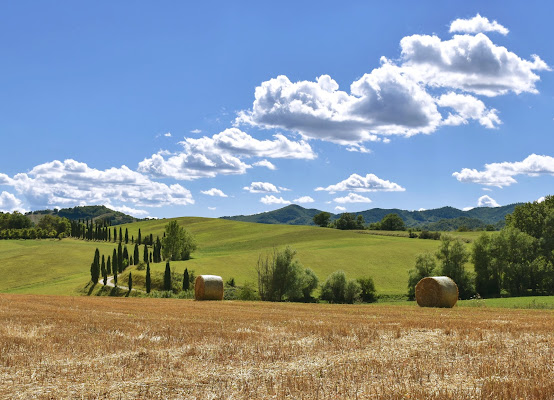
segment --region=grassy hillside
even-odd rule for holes
[[[238,285],[256,281],[255,266],[259,255],[289,245],[298,251],[298,260],[305,266],[312,268],[322,282],[331,272],[341,269],[351,278],[372,275],[380,294],[405,294],[408,270],[413,267],[416,254],[426,251],[434,251],[439,243],[435,241],[376,235],[306,226],[269,225],[201,218],[178,218],[179,223],[192,232],[198,240],[199,248],[190,261],[171,262],[172,270],[181,275],[186,267],[198,274],[217,274],[226,279],[234,277]],[[106,256],[111,255],[115,244],[65,239],[61,240],[34,240],[0,241],[0,292],[56,294],[80,294],[89,278],[89,270],[96,246]],[[143,237],[148,234],[163,236],[164,227],[170,220],[150,220],[123,225],[121,229],[129,228],[129,236],[137,237],[139,227]],[[166,265],[162,263],[152,265],[152,273],[162,273]],[[145,271],[135,271],[131,267],[137,283]],[[128,250],[131,255],[134,247],[129,242]],[[122,276],[119,283],[126,284],[126,276]]]

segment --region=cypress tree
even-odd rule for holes
[[[106,270],[105,257],[106,256],[102,255],[101,268],[101,272],[103,277],[106,273]]]
[[[103,255],[103,260],[101,268],[101,272],[103,277],[103,282],[104,286],[107,285],[107,273],[106,268],[104,262],[104,257]]]
[[[183,276],[183,291],[185,291],[189,290],[189,275],[188,270],[189,269],[185,268]]]
[[[151,287],[151,283],[150,268],[150,264],[147,259],[146,280],[145,284],[146,286],[146,292],[149,293],[150,293]]]
[[[108,228],[106,228],[108,235],[107,241],[110,242],[111,242],[111,230]]]
[[[138,243],[135,243],[135,245],[133,257],[134,263],[133,265],[137,265],[139,262],[139,250]]]
[[[129,293],[132,289],[132,274],[130,271],[128,279],[128,283]]]
[[[127,248],[127,246],[124,246],[123,251],[123,259],[129,261],[129,254]]]
[[[118,270],[118,259],[116,250],[114,247],[112,258],[112,272],[115,274]]]
[[[170,265],[169,261],[167,261],[164,276],[164,291],[168,291],[172,290],[171,278],[171,274]]]
[[[123,270],[123,254],[121,242],[119,242],[117,254],[118,262],[118,271],[120,274]]]
[[[130,256],[129,260],[128,265],[136,265],[134,264],[134,260],[133,256]]]
[[[153,243],[153,234],[150,234],[150,244],[152,247]]]
[[[128,244],[129,240],[128,234],[128,230],[126,227],[125,234],[125,244]]]
[[[114,244],[117,240],[117,230],[114,226],[114,231],[113,229],[114,233],[113,235],[114,239]]]
[[[91,279],[94,284],[97,284],[99,279],[100,273],[100,257],[98,247],[95,252],[93,263],[91,265]]]
[[[138,236],[137,241],[139,245],[143,244],[141,242],[141,232],[140,227],[138,231]]]
[[[111,275],[111,261],[110,256],[108,256],[107,261],[107,266],[106,268],[108,276],[110,273]]]
[[[146,244],[144,244],[143,256],[143,260],[145,263],[148,262],[148,249]]]
[[[114,269],[114,275],[113,273],[114,281],[114,286],[117,287],[118,279],[118,274],[117,269]]]
[[[150,252],[150,256],[149,259],[151,263],[153,259],[153,257],[152,252]]]
[[[121,243],[123,239],[122,230],[120,226],[119,231],[119,242]]]

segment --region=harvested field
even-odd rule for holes
[[[82,298],[3,294],[0,299],[0,398],[160,399],[164,398],[201,399],[332,399],[381,398],[385,399],[554,398],[554,312],[550,310],[516,310],[481,308],[425,309],[414,306],[286,304],[243,302],[198,302],[185,300],[126,298]]]

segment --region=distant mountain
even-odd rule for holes
[[[78,207],[50,210],[41,210],[30,212],[26,214],[31,220],[32,222],[37,223],[43,215],[55,215],[73,220],[86,219],[92,220],[101,219],[106,219],[110,220],[112,225],[116,225],[135,222],[140,220],[136,218],[118,211],[112,210],[104,206],[82,206]]]
[[[396,213],[403,219],[407,227],[440,230],[455,230],[462,226],[472,229],[483,228],[487,225],[493,225],[497,228],[503,226],[506,215],[512,213],[517,203],[505,206],[492,208],[488,207],[480,207],[465,211],[450,207],[444,207],[436,209],[419,211],[410,211],[398,209],[386,209],[376,208],[364,211],[351,213],[356,216],[361,214],[367,224],[381,221],[384,216],[391,213]],[[306,209],[297,205],[290,205],[277,210],[252,215],[226,216],[221,218],[230,220],[271,224],[306,225],[314,225],[312,217],[322,211],[315,209]],[[341,214],[331,214],[331,220],[337,219]]]
[[[274,211],[251,215],[228,216],[220,217],[224,219],[247,222],[270,224],[302,225],[314,225],[312,220],[315,215],[322,211],[315,209],[306,209],[300,206],[294,204]]]

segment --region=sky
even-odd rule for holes
[[[219,216],[266,212],[291,204],[338,213],[380,208],[427,209],[451,206],[461,209],[535,201],[554,192],[554,47],[551,42],[554,3],[547,1],[406,1],[384,2],[348,1],[219,2],[143,1],[47,2],[23,1],[3,3],[0,19],[0,212],[26,211],[102,204],[138,217]]]

